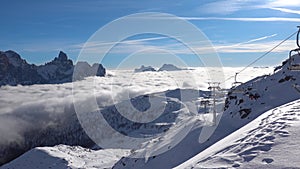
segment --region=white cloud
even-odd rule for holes
[[[109,53],[120,54],[128,53],[132,53],[138,51],[142,49],[149,52],[155,50],[159,49],[158,48],[157,46],[150,45],[149,41],[150,42],[166,39],[168,39],[168,37],[153,37],[149,38],[146,38],[130,40],[126,40],[119,42],[107,42],[95,41],[77,44],[76,45],[72,45],[68,47],[70,51],[79,51],[83,49],[84,49],[86,53],[96,54],[100,54],[104,52],[109,46],[113,46],[113,49],[109,51]]]
[[[191,50],[182,44],[174,41],[172,42],[162,44],[148,43],[140,43],[138,40],[134,43],[125,43],[119,46],[114,50],[110,51],[111,53],[124,54],[130,55],[140,51],[145,54],[145,53],[158,54],[164,54],[167,52],[174,54],[195,54]],[[276,34],[260,37],[243,42],[232,44],[225,44],[217,43],[213,44],[213,48],[220,53],[245,53],[266,52],[281,42],[279,40],[269,41],[264,41],[274,37],[278,35]],[[294,40],[290,40],[281,45],[272,52],[283,52],[288,51],[295,48],[295,44]],[[211,53],[211,46],[192,46],[198,54],[204,54]],[[87,49],[91,51],[89,52],[99,53],[103,52],[102,48],[95,45],[96,46],[91,45],[93,46]]]
[[[204,13],[215,14],[224,15],[229,14],[243,10],[262,9],[270,9],[279,11],[287,13],[290,13],[299,14],[299,10],[293,10],[288,8],[295,8],[300,7],[300,1],[298,0],[271,0],[267,1],[251,0],[220,0],[222,1],[218,1],[209,3],[203,5],[198,8],[199,11]]]
[[[242,43],[238,45],[216,45],[215,48],[218,52],[223,53],[249,53],[266,52],[273,48],[273,47],[281,42],[282,41],[273,41],[269,42],[253,43]],[[288,41],[287,41],[274,50],[272,51],[275,52],[285,52],[295,48],[295,44],[294,40],[290,40]]]
[[[7,86],[1,87],[0,94],[0,133],[1,137],[0,142],[0,146],[4,146],[12,142],[18,142],[21,148],[25,137],[24,133],[40,131],[49,127],[62,127],[63,119],[76,118],[73,106],[72,83],[66,83],[64,84],[43,85],[21,86]],[[74,96],[80,99],[81,105],[88,105],[91,96],[95,96],[100,107],[111,105],[114,103],[112,97],[118,102],[128,98],[128,93],[132,96],[136,96],[141,94],[158,92],[185,86],[202,89],[206,90],[208,86],[205,82],[209,81],[207,74],[207,69],[203,68],[199,68],[195,70],[188,70],[177,72],[148,72],[132,74],[133,70],[107,71],[111,76],[92,78],[77,82],[79,89],[73,91]],[[262,74],[273,69],[254,69],[250,68],[238,77],[240,81],[245,81]],[[227,77],[231,76],[242,68],[225,68],[224,70]],[[233,81],[228,81],[229,85]]]
[[[271,8],[269,9],[271,9],[283,12],[287,13],[298,14],[300,15],[300,10],[293,10],[285,8],[273,7]]]
[[[271,0],[273,1],[268,1],[270,2],[266,3],[267,6],[272,7],[295,7],[300,6],[300,1],[298,0]]]
[[[181,17],[182,19],[189,20],[218,20],[233,21],[237,21],[254,22],[279,22],[277,21],[286,22],[300,22],[300,18],[293,18],[275,17],[260,17],[262,18],[256,17],[242,17],[244,18],[238,17]]]
[[[232,44],[223,44],[217,43],[213,44],[214,49],[218,52],[221,53],[249,53],[266,52],[271,49],[276,45],[280,43],[282,41],[277,40],[271,41],[264,41],[264,40],[272,38],[278,35],[276,34],[272,34],[274,35],[270,35],[257,38],[248,40],[248,41]],[[176,44],[170,44],[159,47],[165,50],[170,51],[175,54],[194,54],[189,49],[182,45],[178,43]],[[295,48],[295,41],[293,40],[288,40],[273,51],[274,52],[283,52],[291,50],[291,49]],[[211,52],[210,47],[196,46],[195,48],[197,53],[200,54],[205,54]]]
[[[225,14],[229,14],[240,10],[244,7],[242,6],[248,1],[232,0],[225,0],[221,1],[218,1],[205,4],[198,8],[199,11],[205,13],[216,14],[220,14],[224,15]]]

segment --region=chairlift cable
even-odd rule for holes
[[[239,74],[244,71],[249,67],[251,66],[258,61],[270,53],[282,44],[291,38],[296,34],[298,33],[298,29],[297,31],[293,33],[289,36],[283,40],[278,44],[268,51],[264,53],[264,54],[260,56],[256,59],[246,66],[241,70],[236,73],[237,74]],[[231,76],[222,82],[223,83],[224,83],[229,80],[235,77],[235,75],[233,76]]]

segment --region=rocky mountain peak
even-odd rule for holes
[[[58,60],[64,61],[68,60],[68,58],[66,54],[67,53],[65,53],[62,51],[60,51],[58,56]]]
[[[22,59],[20,55],[14,51],[10,50],[9,50],[5,52],[3,52],[7,57],[9,61],[13,66],[18,67],[22,66],[23,65],[27,64],[27,62],[26,61]]]
[[[75,67],[72,60],[68,59],[68,55],[60,50],[58,57],[56,57],[50,62],[40,66],[37,66],[33,64],[28,64],[19,54],[15,52],[10,50],[11,51],[1,52],[0,50],[0,86],[5,85],[16,85],[20,84],[22,85],[43,84],[47,84],[72,82],[73,72]],[[89,66],[82,66],[84,73],[80,76],[81,78],[76,80],[81,80],[88,76],[105,76],[105,69],[100,63],[98,66],[92,67],[87,63],[85,63]],[[90,73],[95,72],[97,73]]]

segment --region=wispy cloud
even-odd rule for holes
[[[121,44],[133,44],[146,42],[159,40],[166,39],[169,37],[153,37],[149,38],[145,38],[130,40],[125,40],[120,42],[114,41],[116,42],[108,42],[96,41],[81,43],[73,46],[76,48],[80,48],[87,47],[85,48],[94,47],[99,47],[108,45]]]
[[[280,41],[269,41],[271,42],[242,43],[225,45],[227,44],[214,44],[213,46],[217,53],[257,53],[266,52],[273,48],[276,45],[280,43]],[[294,48],[295,48],[295,42],[292,40],[288,41],[287,41],[283,44],[274,50],[272,51],[275,53],[286,52]],[[189,50],[185,48],[178,48],[176,49],[172,49],[172,52],[176,54],[191,54],[193,53]],[[199,54],[206,54],[211,51],[206,47],[197,47],[195,51]]]
[[[289,8],[295,8],[300,7],[300,1],[298,0],[273,0],[269,1],[249,0],[244,0],[246,1],[238,0],[219,0],[221,1],[211,2],[203,5],[198,8],[198,12],[199,11],[203,13],[213,14],[224,15],[234,13],[240,11],[246,10],[261,9],[270,9],[282,12],[296,14],[300,14],[300,11],[291,9]]]
[[[235,44],[231,45],[227,45],[226,48],[230,47],[234,47],[241,46],[243,45],[252,43],[264,40],[277,36],[277,34],[272,34],[274,35],[265,36],[253,39],[243,42],[242,42]],[[217,48],[222,48],[222,46],[221,46]]]
[[[282,12],[295,14],[299,14],[300,16],[300,10],[294,10],[285,8],[273,7],[269,9],[276,10]]]
[[[277,34],[272,34],[274,35],[265,36],[258,38],[253,39],[243,43],[239,43],[242,44],[249,43],[263,40],[277,36]]]
[[[191,16],[185,17],[177,17],[179,18],[170,17],[158,14],[154,14],[152,15],[151,15],[139,18],[140,19],[152,19],[167,20],[182,19],[191,21],[195,21],[200,20],[198,21],[214,20],[233,21],[253,22],[293,22],[300,22],[300,18],[292,17],[196,17]]]
[[[251,53],[266,52],[273,48],[276,45],[280,43],[280,41],[276,41],[278,40],[274,41],[267,42],[253,43],[247,43],[236,45],[216,45],[215,48],[219,53]],[[273,52],[285,52],[295,48],[295,44],[294,40],[290,40],[288,41],[287,41],[283,44],[274,50]]]
[[[238,11],[242,9],[246,1],[232,0],[225,0],[221,1],[218,1],[205,4],[198,8],[198,11],[205,13],[214,14],[229,14]]]
[[[189,20],[219,20],[232,21],[236,21],[253,22],[275,22],[279,21],[284,22],[300,22],[300,18],[293,18],[275,17],[253,17],[255,18],[251,17],[244,18],[238,17],[181,17],[182,19]]]
[[[151,50],[156,48],[158,48],[152,45],[151,46],[151,42],[157,41],[165,39],[168,39],[168,37],[153,37],[149,38],[143,38],[130,40],[126,40],[119,42],[111,42],[95,41],[87,42],[69,46],[69,50],[74,51],[79,51],[83,49],[88,53],[101,53],[106,52],[106,51],[109,46],[113,46],[113,49],[109,52],[112,53],[122,54],[127,53],[132,53],[138,51],[142,49],[146,51],[147,50]]]
[[[174,54],[194,54],[192,51],[182,44],[174,41],[170,43],[150,43],[146,38],[139,41],[135,41],[135,43],[124,43],[119,46],[114,50],[110,51],[112,53],[126,54],[130,54],[141,50],[145,53],[158,53],[167,51]],[[231,43],[223,44],[217,43],[213,44],[213,48],[220,53],[250,53],[265,52],[269,50],[279,43],[279,40],[265,41],[278,35],[277,34],[269,35],[248,40],[247,41],[233,44]],[[286,42],[277,48],[272,52],[285,52],[291,49],[295,48],[294,39]],[[196,53],[201,54],[205,54],[210,53],[212,48],[209,46],[193,46]],[[92,46],[86,50],[97,53],[104,51],[97,46]],[[145,39],[147,42],[145,44]]]
[[[296,7],[298,6],[299,8],[300,4],[300,1],[298,0],[274,0],[272,1],[268,1],[266,4],[267,6],[272,7]]]
[[[300,1],[298,0],[273,0],[275,1],[270,1],[260,6],[257,6],[257,8],[264,8],[269,9],[286,13],[293,14],[300,14],[300,10],[294,10],[294,8],[300,7]]]

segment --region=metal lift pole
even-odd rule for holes
[[[215,92],[216,88],[214,87],[212,88],[213,90],[214,95],[213,100],[213,124],[215,127],[216,123],[216,117],[217,119],[216,112],[217,114],[216,109],[216,93]]]
[[[299,39],[300,30],[300,26],[297,26],[298,30],[297,37],[297,41],[296,39],[297,43],[298,48],[300,48]]]
[[[219,85],[221,84],[218,82],[210,82],[212,83],[207,83],[209,84],[209,88],[207,89],[210,89],[212,91],[213,103],[213,125],[216,125],[217,121],[216,123],[217,116],[216,103],[217,100],[216,95],[217,97],[216,91],[221,89],[220,88]]]

